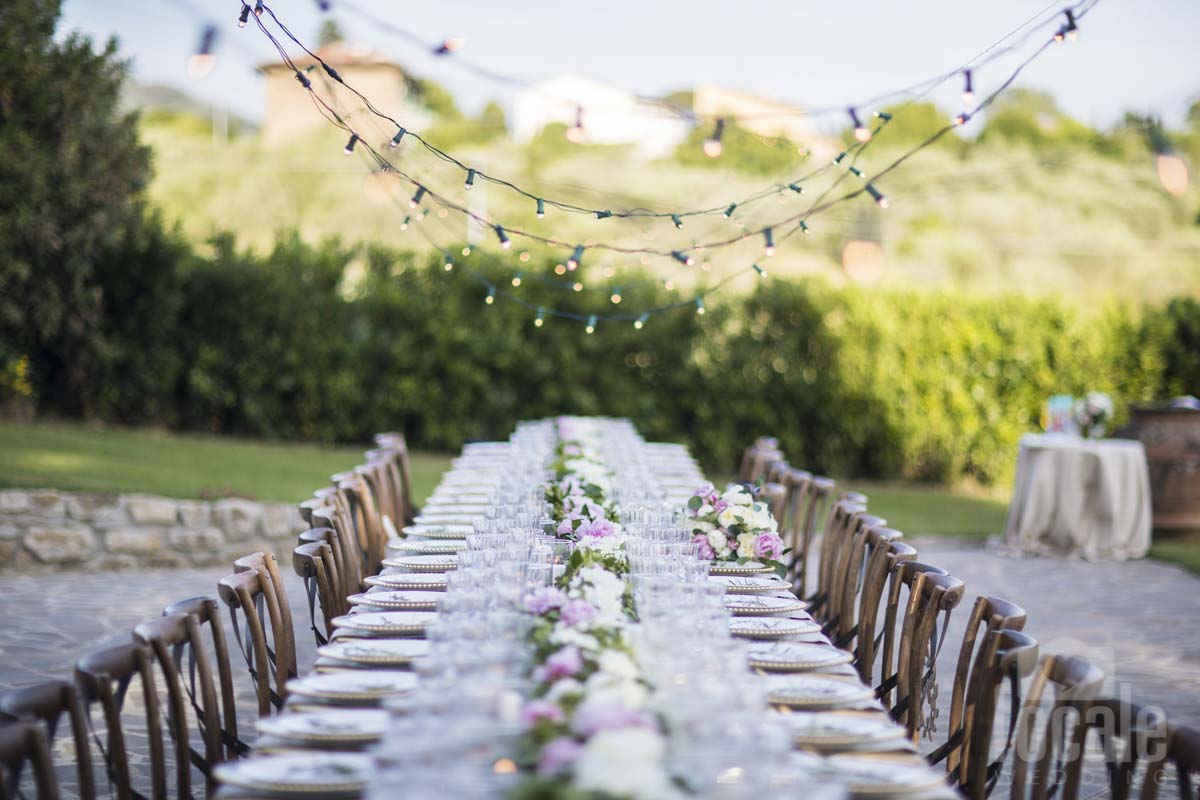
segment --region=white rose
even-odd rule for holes
[[[721,498],[732,505],[741,505],[743,506],[752,504],[752,496],[740,485],[729,485]]]
[[[648,698],[648,692],[645,686],[638,681],[616,677],[604,672],[599,671],[592,674],[583,685],[587,702],[603,705],[618,705],[633,709],[639,709],[645,706]]]
[[[637,666],[627,653],[617,650],[610,649],[602,652],[597,659],[599,669],[603,672],[623,679],[637,679],[640,673]]]
[[[573,645],[584,651],[593,652],[599,650],[600,646],[596,638],[576,628],[564,625],[556,625],[549,638],[551,643],[562,646]]]
[[[547,692],[544,699],[556,703],[566,696],[572,694],[582,694],[584,690],[583,684],[572,678],[563,678],[553,683],[551,687]]]
[[[704,517],[712,514],[714,510],[712,504],[705,503],[698,509],[693,513],[699,517]]]
[[[692,529],[706,534],[710,533],[712,531],[716,530],[716,526],[712,523],[700,520],[692,521]]]
[[[666,749],[663,737],[657,732],[642,728],[628,728],[623,730],[602,731],[589,740],[573,766],[574,784],[582,789],[622,797],[634,797],[640,800],[664,800],[679,796],[670,781],[665,763]]]
[[[730,506],[722,511],[717,518],[718,524],[725,528],[738,523],[740,521],[735,506]]]
[[[755,557],[755,543],[758,536],[754,533],[743,533],[738,536],[738,557],[751,559]]]
[[[708,532],[707,537],[710,546],[716,551],[718,551],[722,548],[727,548],[727,536],[721,531],[715,529]]]

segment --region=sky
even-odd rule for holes
[[[709,81],[813,108],[841,108],[957,68],[1035,15],[1051,16],[1064,4],[1033,0],[859,0],[851,3],[828,0],[608,0],[601,2],[446,0],[418,3],[389,0],[354,0],[360,7],[431,42],[450,36],[466,38],[462,58],[531,81],[570,72],[598,78],[651,96]],[[1102,0],[1080,23],[1080,39],[1053,48],[1021,74],[1017,85],[1050,90],[1070,115],[1101,127],[1116,122],[1127,109],[1160,115],[1169,125],[1180,125],[1189,104],[1200,98],[1200,3],[1195,0]],[[253,24],[239,30],[235,23],[241,0],[65,0],[60,31],[77,29],[99,40],[116,35],[138,81],[171,85],[252,120],[261,117],[265,93],[253,65],[274,59],[271,45]],[[374,26],[333,0],[331,13],[352,43],[365,43],[389,55],[413,73],[445,84],[465,109],[476,109],[491,98],[507,105],[513,92]],[[267,2],[301,40],[314,45],[323,14],[313,0],[276,0]],[[206,20],[218,25],[217,67],[205,78],[189,79],[185,68]],[[1006,78],[1020,57],[1016,55],[978,69],[974,77],[977,95]],[[951,112],[960,106],[961,77],[936,89],[929,97]],[[1044,31],[1026,42],[1026,52],[1045,39]],[[846,124],[839,111],[824,126]]]

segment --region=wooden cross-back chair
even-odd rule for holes
[[[788,524],[785,537],[785,544],[792,552],[786,577],[799,597],[808,597],[808,562],[817,521],[823,514],[834,485],[832,479],[816,476],[807,471],[792,468],[783,475],[782,481],[789,491]]]
[[[269,601],[268,597],[275,597],[270,576],[263,570],[250,569],[227,576],[218,582],[219,597],[228,609],[235,639],[243,656],[255,687],[260,717],[270,716],[272,709],[281,709],[286,699],[286,683],[296,675],[295,655],[290,613],[285,623],[274,602]],[[268,643],[266,627],[269,621],[272,641]]]
[[[386,556],[386,546],[388,538],[383,526],[381,517],[368,481],[362,474],[356,471],[334,474],[333,479],[354,528],[363,564],[363,575],[373,575],[378,573],[382,567],[382,561]]]
[[[833,554],[833,566],[830,575],[829,593],[824,607],[823,626],[827,634],[834,635],[840,623],[840,616],[844,609],[853,609],[861,583],[866,532],[872,528],[882,528],[887,526],[886,519],[858,510],[848,519],[846,528],[837,542]]]
[[[403,506],[397,509],[397,515],[393,520],[398,529],[412,523],[417,511],[412,488],[412,474],[410,454],[405,437],[401,432],[387,432],[375,435],[375,440],[379,449],[389,452],[395,462],[400,481],[399,494]]]
[[[964,583],[941,569],[918,561],[901,561],[891,576],[884,626],[881,683],[875,690],[894,720],[904,725],[909,739],[916,745],[922,732],[932,736],[938,714],[937,706],[938,690],[936,664],[947,634],[951,613],[961,602],[965,589]],[[897,616],[903,587],[908,591],[898,642],[895,636]],[[893,690],[897,693],[893,703],[890,696]]]
[[[888,528],[872,529],[872,538],[868,543],[870,548],[860,598],[858,623],[854,638],[854,665],[865,685],[873,685],[874,664],[888,631],[886,613],[880,630],[880,610],[888,607],[883,603],[892,577],[904,562],[914,561],[918,555],[916,549],[899,539],[898,533]]]
[[[312,530],[327,529],[333,531],[333,536],[321,535],[320,540],[328,541],[333,549],[340,580],[340,594],[344,597],[363,591],[362,559],[352,538],[348,532],[349,525],[344,515],[340,514],[335,506],[328,505],[311,510],[311,520]],[[301,534],[301,543],[306,543],[305,534]]]
[[[782,483],[764,483],[761,488],[759,494],[759,500],[766,503],[768,510],[779,526],[781,534],[786,521],[787,501],[787,489]]]
[[[287,648],[277,647],[271,659],[283,658],[287,669],[294,678],[297,673],[297,657],[293,619],[287,591],[276,557],[273,553],[258,551],[236,559],[233,564],[235,573],[257,571],[263,581],[263,589],[259,607],[260,620],[264,614],[270,620],[275,638],[286,640]]]
[[[52,747],[57,733],[66,718],[75,753],[77,791],[81,800],[93,800],[96,795],[95,779],[93,774],[85,713],[75,684],[67,681],[56,680],[8,691],[0,696],[0,720],[32,722],[39,722],[44,731],[47,744]]]
[[[385,457],[373,456],[368,452],[367,462],[355,468],[355,472],[365,481],[371,493],[379,519],[379,524],[385,543],[399,537],[401,529],[405,524],[401,515],[404,501],[399,495],[402,482],[397,478],[398,470],[394,460]]]
[[[220,603],[212,597],[193,597],[170,604],[163,611],[163,617],[184,614],[193,618],[201,631],[208,630],[217,671],[217,687],[220,696],[221,714],[220,738],[225,750],[226,760],[247,756],[252,748],[240,738],[236,700],[236,689],[233,681],[228,642],[221,615]],[[192,652],[189,656],[189,678],[185,686],[193,700],[196,692],[192,679],[192,663],[195,656]]]
[[[972,723],[973,706],[968,702],[983,666],[985,646],[996,632],[1003,630],[1023,631],[1028,615],[1020,606],[1002,598],[979,595],[974,603],[966,625],[956,664],[953,680],[950,716],[945,742],[926,757],[932,765],[945,760],[948,776],[956,780],[964,767],[962,759]]]
[[[756,438],[752,444],[743,451],[737,475],[738,483],[752,482],[756,479],[753,474],[758,453],[762,451],[779,451],[779,440],[775,437],[761,436]]]
[[[20,721],[0,722],[0,765],[4,766],[0,779],[0,800],[16,800],[21,797],[20,788],[21,776],[27,766],[31,769],[39,800],[58,800],[60,793],[53,766],[46,732],[40,724]]]
[[[822,534],[819,552],[817,575],[817,585],[814,592],[805,598],[809,604],[809,611],[820,620],[828,617],[831,590],[839,549],[850,534],[852,522],[857,515],[866,513],[865,495],[849,492],[831,506]]]
[[[349,612],[339,589],[340,582],[330,540],[326,539],[303,543],[293,550],[293,569],[304,582],[307,595],[311,627],[318,647],[327,643],[333,635],[333,618]],[[336,535],[331,529],[326,528],[308,532],[312,534]],[[316,609],[319,604],[323,623],[318,627]]]
[[[159,702],[153,671],[151,653],[143,646],[133,641],[87,655],[76,664],[75,675],[85,713],[85,719],[91,728],[90,706],[94,703],[100,706],[105,726],[104,742],[93,729],[90,736],[103,758],[108,779],[115,790],[117,800],[134,800],[145,797],[155,800],[164,800],[168,795],[168,770]],[[122,716],[129,687],[135,678],[140,680],[142,705],[146,731],[150,785],[148,794],[134,787]],[[174,764],[176,797],[190,797],[191,767],[186,747],[176,740]]]
[[[977,674],[973,676],[967,702],[965,737],[958,772],[947,777],[969,800],[984,800],[989,796],[1001,773],[1011,750],[1021,706],[1020,686],[1022,680],[1030,675],[1036,667],[1038,655],[1037,641],[1021,631],[1000,629],[987,632],[978,655]],[[998,756],[991,758],[992,743],[1000,689],[1006,682],[1009,688],[1010,711],[1005,742]]]
[[[205,776],[206,794],[210,796],[217,787],[211,769],[224,759],[220,712],[208,654],[203,642],[199,623],[192,614],[173,614],[137,625],[133,632],[135,641],[147,648],[152,658],[157,664],[166,688],[166,719],[168,732],[174,744],[177,763],[193,766]],[[202,752],[192,745],[188,709],[189,701],[195,716]],[[188,657],[188,681],[186,689],[183,678],[185,649]],[[181,782],[179,797],[188,797]],[[188,771],[180,766],[179,773]]]

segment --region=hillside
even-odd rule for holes
[[[890,286],[951,288],[971,293],[1057,294],[1089,304],[1113,296],[1153,299],[1200,291],[1200,239],[1195,188],[1178,200],[1159,186],[1150,154],[1109,157],[1084,147],[1060,145],[967,144],[961,140],[925,150],[879,182],[892,207],[882,212],[863,196],[813,220],[810,237],[793,236],[766,265],[773,275],[815,274],[843,282],[843,248],[850,239],[879,241],[884,260],[866,264],[864,282]],[[143,137],[154,148],[156,176],[151,198],[195,240],[224,229],[257,248],[271,243],[280,228],[296,228],[310,242],[334,235],[347,242],[379,242],[424,250],[429,246],[417,231],[400,229],[412,188],[393,176],[371,175],[362,159],[341,154],[345,139],[333,130],[279,149],[263,149],[251,131],[216,144],[205,121],[186,115],[156,114],[143,120]],[[482,145],[447,143],[444,147],[479,168],[585,205],[669,207],[683,197],[689,206],[721,206],[779,180],[814,169],[814,157],[795,156],[793,168],[771,177],[683,164],[674,159],[639,163],[620,148],[564,147],[552,134],[524,149],[501,139]],[[731,235],[737,223],[753,229],[802,211],[820,186],[800,198],[788,192],[739,212],[731,223],[717,216],[693,219],[679,232],[666,220],[598,220],[551,210],[544,222],[535,220],[531,202],[497,187],[478,186],[470,195],[461,189],[463,172],[408,143],[392,154],[397,165],[451,197],[509,225],[574,242],[596,240],[668,248]],[[589,255],[589,266],[617,271],[651,268],[681,287],[713,281],[763,258],[758,239],[713,254],[710,269],[685,268],[667,259]],[[905,149],[881,134],[858,163],[868,173],[887,165]],[[440,243],[462,242],[464,219],[453,212],[446,219],[428,218],[422,224]],[[492,232],[475,230],[470,235],[492,245]],[[747,275],[736,284],[745,290],[755,279]],[[846,175],[838,194],[858,180]]]

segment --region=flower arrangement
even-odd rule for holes
[[[618,518],[614,504],[608,498],[611,488],[612,471],[606,466],[586,439],[586,432],[560,419],[559,426],[560,436],[552,466],[556,479],[546,486],[543,497],[550,506],[551,517],[555,524],[547,527],[547,534],[566,539],[577,539],[589,536],[605,537],[619,532]],[[574,438],[561,438],[568,433]]]
[[[734,561],[738,563],[757,561],[773,567],[782,575],[787,567],[781,560],[785,552],[783,541],[778,532],[778,524],[771,514],[766,503],[756,500],[748,488],[739,484],[730,485],[723,493],[719,493],[711,483],[697,489],[687,503],[687,519],[693,534],[693,541],[699,545],[700,557],[707,560]]]
[[[1076,423],[1083,434],[1091,438],[1099,438],[1103,436],[1114,411],[1113,401],[1108,394],[1092,391],[1075,401],[1073,415]]]

